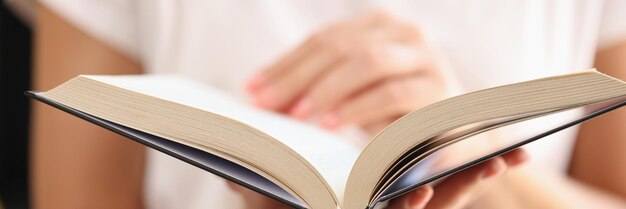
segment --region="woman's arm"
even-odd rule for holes
[[[33,116],[31,126],[32,142],[32,192],[33,204],[35,208],[142,208],[142,184],[144,160],[144,150],[142,146],[89,123],[76,118],[53,108],[34,102],[33,107]],[[47,90],[79,74],[118,74],[141,73],[141,67],[135,62],[72,26],[44,6],[37,8],[37,20],[35,42],[35,52],[34,89]]]
[[[566,174],[543,172],[538,174],[537,169],[529,168],[522,168],[505,175],[499,183],[476,202],[476,208],[614,208],[626,208],[626,182],[624,178],[626,174],[626,108],[622,108],[587,122],[581,126],[570,167],[570,173]],[[597,53],[595,66],[602,72],[626,81],[626,41],[615,47]]]
[[[626,177],[626,108],[622,108],[618,110],[582,125],[580,130],[579,135],[572,160],[570,172],[572,177],[583,182],[619,196],[626,200],[626,182],[624,178]],[[622,80],[626,80],[626,40],[615,47],[598,52],[595,61],[595,66],[602,72]]]

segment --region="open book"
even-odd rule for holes
[[[211,87],[180,76],[170,75],[78,76],[47,92],[26,92],[31,97],[213,173],[297,208],[334,209],[338,208],[351,209],[373,208],[380,203],[396,197],[422,185],[427,184],[525,144],[618,108],[626,104],[626,83],[593,70],[517,83],[478,91],[450,98],[411,112],[384,129],[362,149],[330,133],[303,122],[293,120],[278,114],[261,110]],[[500,129],[594,104],[597,108],[581,116],[554,127],[537,127],[526,137],[495,145],[479,135]],[[474,140],[481,147],[491,147],[467,154],[451,154],[445,150],[463,148],[464,143]]]

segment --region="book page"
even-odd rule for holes
[[[562,130],[575,128],[576,125],[626,105],[626,96],[616,99],[587,105],[558,112],[552,112],[542,116],[498,127],[494,129],[474,135],[449,145],[439,148],[434,152],[418,161],[396,178],[380,194],[375,197],[376,201],[386,201],[396,197],[403,193],[436,180],[442,178],[460,168],[466,168],[476,162],[480,162],[524,145],[527,149],[530,146],[544,145],[559,138],[553,135],[564,133]],[[505,122],[516,117],[493,120],[494,124]],[[557,152],[567,147],[557,146],[552,146],[552,153]],[[507,138],[494,138],[489,136],[497,135],[507,132]],[[547,156],[542,156],[541,161],[552,160]],[[449,132],[462,132],[468,130],[452,130]],[[588,111],[593,106],[600,108],[592,111]],[[479,126],[477,130],[485,128]]]
[[[215,88],[178,75],[130,75],[128,76],[85,76],[85,77],[129,90],[196,108],[231,118],[249,125],[266,133],[292,149],[308,161],[322,176],[332,188],[341,200],[350,171],[360,152],[360,148],[333,134],[309,124],[291,119],[282,115],[257,108],[237,99]]]

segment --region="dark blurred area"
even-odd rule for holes
[[[28,135],[29,101],[22,93],[30,88],[31,60],[31,30],[11,12],[4,2],[0,2],[0,112],[0,198],[6,209],[21,208],[29,208],[28,199]]]

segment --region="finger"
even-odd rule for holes
[[[227,181],[226,183],[228,187],[232,190],[237,192],[241,191],[243,191],[241,190],[245,188],[243,187],[238,184],[234,183],[230,181]]]
[[[496,157],[478,165],[460,172],[449,177],[436,186],[434,196],[428,204],[427,208],[437,209],[440,208],[460,208],[469,203],[480,189],[493,182],[494,177],[498,176],[505,172],[507,165],[501,157]]]
[[[328,49],[318,49],[302,57],[290,65],[286,66],[289,70],[279,71],[283,74],[276,74],[275,76],[267,78],[264,85],[257,90],[253,95],[256,104],[264,108],[275,110],[281,109],[292,102],[297,97],[303,93],[308,86],[312,84],[315,79],[333,64],[339,57],[336,53],[329,52]]]
[[[290,53],[259,74],[270,80],[276,77],[280,77],[284,72],[289,70],[286,66],[292,65],[295,61],[300,59],[313,51],[316,47],[332,44],[330,39],[353,39],[357,36],[361,35],[370,36],[374,33],[378,34],[387,31],[388,26],[395,22],[391,14],[383,10],[377,10],[362,16],[360,16],[344,21],[340,21],[322,30],[306,39],[303,43]]]
[[[299,50],[287,56],[272,67],[259,75],[254,77],[249,83],[249,88],[256,97],[257,102],[260,106],[276,110],[289,104],[308,87],[333,65],[347,56],[348,49],[350,45],[362,45],[360,40],[363,35],[355,34],[357,30],[363,32],[355,22],[347,22],[334,25],[310,37]]]
[[[336,110],[322,116],[320,122],[323,127],[331,128],[335,128],[341,125],[353,123],[361,125],[369,124],[389,118],[403,115],[420,107],[438,100],[439,95],[432,91],[428,91],[431,84],[426,77],[416,75],[388,80],[382,83],[362,92],[335,108]]]
[[[307,94],[305,94],[301,100],[310,102],[310,111],[303,111],[309,115],[302,115],[302,117],[307,117],[324,113],[340,103],[352,95],[373,84],[389,78],[403,76],[423,71],[426,61],[420,51],[410,46],[385,46],[379,49],[372,45],[372,49],[362,52],[368,55],[354,55],[358,58],[349,58],[349,61],[332,69],[320,80],[312,85]],[[299,110],[297,104],[293,110]]]
[[[369,134],[373,136],[377,134],[382,130],[401,117],[402,116],[393,116],[395,117],[391,117],[384,120],[378,121],[368,124],[362,125],[362,128]]]
[[[315,109],[321,108],[319,104],[324,103],[325,100],[335,97],[337,93],[336,91],[328,91],[322,94],[320,91],[318,94],[316,90],[309,90],[316,88],[317,84],[313,84],[313,86],[308,90],[315,92],[315,96],[305,96],[311,93],[305,94],[300,100],[296,102],[292,109],[289,112],[290,116],[300,119],[304,119],[310,117],[315,113]],[[342,75],[338,75],[333,72],[345,72],[349,71],[354,67],[352,62],[341,62],[334,66],[334,69],[330,69],[328,75],[321,79],[323,80],[322,83],[336,83],[345,82],[346,78]],[[337,88],[341,88],[338,85]],[[316,106],[316,108],[313,107]]]
[[[373,32],[377,32],[385,30],[388,26],[392,24],[396,21],[394,17],[388,12],[384,10],[377,10],[368,13],[364,15],[358,16],[351,18],[347,22],[351,24],[342,24],[343,26],[347,26],[348,32],[354,32],[356,33],[366,31],[369,33],[363,35],[369,35]]]
[[[428,204],[428,208],[445,208],[464,205],[467,201],[458,201],[459,195],[457,194],[472,192],[476,190],[477,178],[492,178],[500,173],[504,173],[497,167],[504,165],[498,165],[503,161],[510,165],[510,164],[517,165],[517,162],[523,162],[526,158],[527,155],[523,149],[516,149],[502,156],[503,159],[498,159],[499,162],[488,161],[457,174],[445,180],[444,182],[437,186],[437,198],[428,203],[432,196],[432,188],[430,188],[430,197],[426,199],[420,198],[420,193],[424,193],[424,187],[403,196],[392,201],[388,208],[390,209],[411,208],[423,208]],[[442,198],[446,198],[446,202],[451,204],[445,207],[437,202],[441,202],[442,197],[439,196],[445,196]],[[409,201],[413,198],[414,207],[410,207]],[[453,189],[457,189],[454,193],[449,191]],[[460,184],[460,182],[467,182],[464,184]],[[471,183],[472,179],[476,183]],[[491,168],[495,165],[496,169]],[[416,199],[422,200],[417,202]]]
[[[523,149],[522,148],[518,148],[516,149],[511,151],[501,156],[509,167],[513,167],[518,166],[528,161],[530,157],[528,153]]]
[[[433,188],[428,185],[423,186],[416,190],[406,194],[398,198],[391,201],[387,209],[421,209],[426,206],[433,195]]]
[[[422,33],[417,27],[410,23],[400,21],[396,21],[394,24],[389,26],[390,28],[388,32],[387,36],[391,37],[394,40],[403,43],[408,43],[424,45],[426,44]]]
[[[315,51],[315,45],[313,40],[310,38],[300,45],[291,51],[281,58],[276,62],[260,72],[257,73],[250,78],[247,82],[245,86],[246,90],[250,93],[253,93],[259,90],[269,81],[273,80],[277,77],[284,74],[290,70],[290,66],[294,65],[299,60]]]

